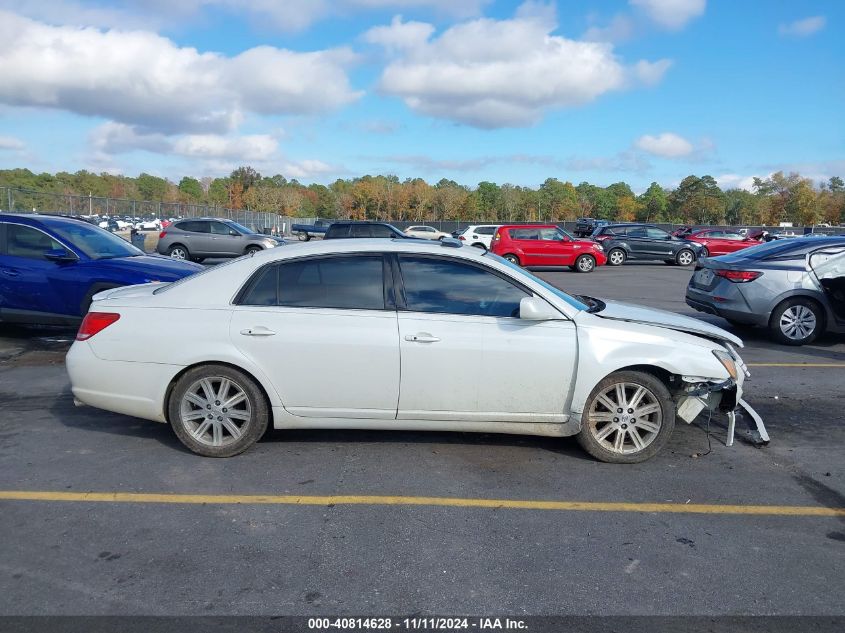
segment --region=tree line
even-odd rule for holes
[[[64,196],[89,196],[200,205],[275,213],[296,217],[308,217],[405,220],[418,222],[444,220],[496,222],[509,221],[564,221],[586,216],[614,221],[666,222],[680,224],[776,225],[782,221],[804,226],[822,223],[837,225],[845,221],[845,184],[839,176],[818,184],[796,173],[778,172],[767,178],[754,178],[752,191],[741,189],[722,190],[712,176],[689,175],[673,190],[654,182],[638,196],[625,181],[603,187],[584,182],[577,184],[548,177],[538,188],[482,181],[472,188],[444,178],[432,185],[420,178],[400,179],[392,175],[363,176],[351,179],[339,179],[330,184],[305,184],[281,175],[263,176],[253,168],[244,165],[225,177],[196,179],[185,175],[178,183],[145,173],[132,177],[84,171],[35,174],[27,169],[0,170],[0,187],[22,188]],[[39,210],[50,211],[41,204]]]

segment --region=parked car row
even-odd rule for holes
[[[231,220],[215,218],[197,218],[176,221],[160,232],[156,250],[159,254],[166,255],[174,259],[201,262],[206,258],[229,258],[257,252],[266,249],[284,245],[284,239],[256,232]]]

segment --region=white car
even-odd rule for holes
[[[162,227],[161,220],[157,219],[140,221],[136,223],[134,228],[137,230],[160,230]]]
[[[448,233],[440,231],[433,227],[420,225],[418,226],[410,226],[405,229],[404,233],[410,237],[434,240],[438,240],[452,236]]]
[[[473,225],[466,228],[458,237],[459,240],[464,241],[468,244],[474,247],[489,249],[491,248],[492,239],[500,225]]]
[[[447,242],[358,239],[299,243],[243,257],[170,284],[147,284],[104,291],[96,295],[66,359],[74,396],[80,403],[171,425],[179,439],[192,451],[207,456],[233,456],[257,442],[269,424],[278,429],[294,428],[470,431],[577,437],[584,448],[599,460],[621,463],[641,462],[658,452],[668,441],[678,415],[689,422],[705,407],[732,411],[741,400],[745,366],[733,348],[742,342],[726,331],[693,318],[625,304],[571,296],[493,254]],[[151,346],[139,332],[158,331],[158,342]]]

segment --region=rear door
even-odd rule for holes
[[[240,351],[265,371],[279,394],[286,410],[293,415],[304,417],[394,419],[397,407],[400,365],[397,317],[392,297],[392,280],[389,293],[385,288],[385,275],[393,280],[382,254],[367,253],[309,257],[269,264],[257,271],[236,300],[229,334]]]
[[[633,258],[650,258],[648,239],[645,227],[627,227],[625,241],[629,246]]]
[[[450,257],[422,255],[399,255],[402,287],[398,301],[400,309],[398,317],[401,352],[401,382],[398,419],[534,422],[563,422],[577,355],[575,326],[571,321],[531,322],[519,319],[519,301],[532,293],[484,266]]]
[[[509,229],[509,235],[514,247],[520,250],[523,254],[521,263],[525,266],[538,265],[543,256],[543,246],[540,240],[540,234],[537,228],[528,227],[526,228],[513,228]]]
[[[191,220],[179,222],[176,227],[185,232],[178,236],[180,241],[184,241],[185,245],[188,249],[191,255],[201,256],[205,256],[212,252],[213,242],[211,239],[209,222],[204,220]]]

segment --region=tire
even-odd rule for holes
[[[512,254],[507,254],[503,256],[503,258],[515,265],[520,266],[520,261],[518,257],[516,255]]]
[[[257,384],[242,372],[229,366],[210,364],[190,369],[178,380],[171,391],[168,402],[168,417],[175,434],[185,447],[197,454],[209,457],[230,457],[245,451],[258,441],[267,429],[269,418],[269,409],[265,396]],[[243,399],[227,407],[223,406],[227,401],[238,397]]]
[[[621,371],[611,374],[598,383],[587,400],[582,417],[582,428],[576,438],[585,451],[600,461],[608,463],[638,463],[648,460],[660,451],[668,441],[673,431],[675,422],[675,405],[667,388],[656,376],[638,371]],[[638,402],[632,407],[626,406],[639,397]],[[604,403],[624,405],[611,408]],[[624,402],[620,403],[620,387]],[[638,411],[645,411],[641,416],[636,416]],[[642,446],[638,447],[635,435]]]
[[[181,260],[190,261],[190,253],[188,249],[184,246],[180,244],[174,244],[169,247],[167,252],[168,256],[174,259]]]
[[[486,246],[482,243],[478,242],[471,245],[476,248],[483,249],[487,250]]]
[[[695,254],[691,249],[683,248],[676,254],[675,261],[678,265],[683,266],[687,266],[691,265],[695,262],[696,258]]]
[[[607,264],[613,266],[619,266],[623,264],[627,258],[627,256],[624,250],[620,248],[613,248],[608,252],[607,259]]]
[[[699,258],[709,257],[709,251],[706,247],[702,247],[702,248],[699,254]]]
[[[253,255],[263,250],[261,247],[257,246],[250,246],[245,249],[245,254],[248,255]]]
[[[191,260],[196,263],[201,263],[206,259],[203,257],[192,257]]]
[[[577,272],[582,273],[589,273],[594,271],[596,266],[596,259],[589,255],[580,255],[576,260],[574,268]]]
[[[769,323],[770,336],[776,341],[782,344],[796,346],[808,344],[815,340],[824,328],[824,315],[823,310],[819,304],[811,299],[803,297],[797,297],[785,301],[778,305],[772,313]]]

